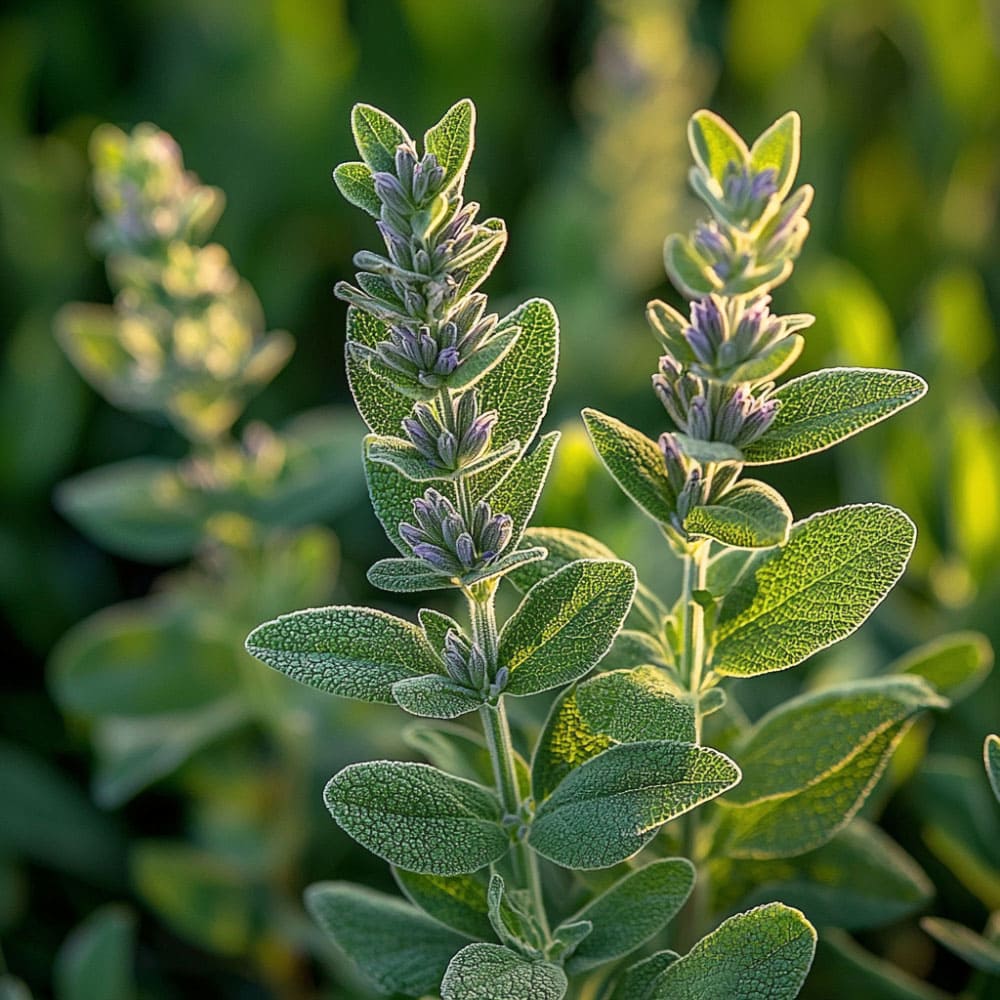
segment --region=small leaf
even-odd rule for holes
[[[799,116],[796,112],[790,111],[778,119],[764,132],[756,140],[750,150],[750,164],[755,174],[770,168],[774,171],[777,188],[776,196],[779,200],[785,197],[793,184],[799,165],[801,124]]]
[[[505,513],[513,519],[513,531],[510,546],[515,547],[519,544],[536,507],[546,480],[561,433],[556,431],[543,436],[533,450],[513,467],[487,496],[493,510]]]
[[[488,915],[487,882],[481,873],[453,876],[443,876],[414,873],[393,867],[393,874],[398,885],[410,901],[438,922],[469,938],[478,939],[490,939],[494,934]]]
[[[581,869],[606,868],[628,858],[645,846],[664,823],[725,791],[739,781],[740,771],[726,756],[712,749],[671,741],[652,741],[615,745],[571,771],[553,793],[538,808],[529,830],[529,843],[545,857],[565,867]]]
[[[333,172],[333,178],[338,189],[344,198],[353,205],[362,209],[375,218],[379,218],[381,211],[381,202],[375,191],[371,168],[363,162],[346,162],[337,166]]]
[[[787,540],[792,518],[791,512],[783,497],[771,487],[759,481],[747,479],[741,481],[714,504],[693,508],[684,520],[684,527],[691,534],[706,536],[732,548],[760,548],[782,544]]]
[[[766,433],[743,449],[746,464],[763,465],[788,461],[824,450],[883,420],[922,397],[928,388],[923,378],[907,372],[868,368],[833,368],[806,374],[788,382],[776,390],[772,397],[781,403],[778,413]]]
[[[364,161],[372,171],[395,172],[395,152],[398,145],[411,141],[408,135],[400,124],[379,109],[363,103],[357,103],[352,110],[352,130],[358,150]]]
[[[990,785],[996,798],[1000,802],[1000,737],[991,733],[985,740],[983,749],[985,766]]]
[[[801,335],[793,334],[784,338],[728,372],[727,381],[731,383],[746,382],[758,383],[772,381],[785,372],[797,360],[805,346],[805,340]]]
[[[588,672],[608,650],[629,609],[635,586],[635,571],[629,564],[615,561],[582,560],[572,563],[535,585],[503,628],[499,641],[499,662],[511,672],[506,694],[528,695],[569,683]]]
[[[894,508],[874,503],[836,508],[795,524],[785,545],[756,554],[724,599],[718,621],[711,668],[723,675],[752,676],[791,667],[856,630],[885,597],[904,569],[915,541],[915,528],[907,516]]]
[[[527,1000],[562,1000],[568,987],[565,975],[558,965],[545,961],[527,959],[498,944],[478,943],[468,945],[455,955],[445,974],[440,986],[442,1000]]]
[[[413,557],[381,559],[370,567],[366,575],[372,585],[386,591],[396,593],[408,593],[452,588],[460,586],[458,577],[450,577],[436,570],[423,560]]]
[[[390,540],[404,557],[411,557],[412,551],[399,534],[399,523],[414,521],[413,500],[423,497],[427,486],[408,479],[392,467],[371,461],[366,455],[364,460],[365,474],[373,508],[378,519]],[[454,503],[456,499],[454,483],[442,481],[435,488]]]
[[[489,919],[496,936],[502,944],[514,951],[532,959],[542,958],[546,941],[545,936],[534,917],[520,907],[507,891],[503,878],[495,872],[491,875],[487,895]]]
[[[431,608],[421,608],[418,612],[418,620],[431,647],[435,652],[440,653],[443,648],[445,639],[448,631],[453,630],[459,635],[463,635],[464,631],[457,621],[448,615]]]
[[[343,829],[370,851],[402,869],[430,874],[455,875],[470,873],[500,859],[509,849],[509,839],[500,824],[500,806],[492,792],[473,782],[451,776],[428,765],[406,762],[372,761],[349,765],[332,778],[323,792],[328,809]]]
[[[437,674],[430,674],[397,681],[392,687],[392,694],[397,704],[406,711],[414,715],[440,719],[451,719],[476,710],[483,704],[484,698],[450,679]]]
[[[669,966],[654,982],[647,1000],[733,1000],[737,998],[759,997],[768,1000],[792,1000],[797,996],[812,963],[817,939],[815,930],[800,912],[780,903],[771,903],[730,918],[695,945],[690,952]]]
[[[673,681],[671,666],[672,656],[660,641],[649,633],[631,629],[622,629],[615,638],[611,649],[601,662],[602,670],[606,672],[621,670],[630,670],[640,667],[653,665],[661,668],[660,677],[663,682],[669,685],[675,696],[683,694],[683,688]]]
[[[743,459],[743,453],[733,445],[722,442],[704,440],[692,437],[679,432],[673,432],[672,436],[686,456],[704,464],[715,463],[741,463]]]
[[[589,921],[593,926],[592,931],[579,944],[567,964],[567,971],[575,974],[617,959],[633,951],[665,926],[678,913],[690,894],[694,884],[695,872],[693,865],[685,859],[668,859],[655,861],[626,875],[591,901],[565,922]]]
[[[750,154],[744,141],[723,118],[711,111],[704,109],[698,111],[691,117],[688,127],[688,138],[691,151],[695,160],[704,171],[721,185],[727,167],[731,162],[739,166],[747,165]]]
[[[360,886],[342,882],[321,882],[309,886],[305,893],[306,906],[316,922],[382,992],[417,996],[435,992],[452,956],[466,941],[398,898]]]
[[[921,928],[939,943],[973,967],[992,976],[1000,976],[1000,944],[989,940],[962,925],[949,920],[933,917],[925,917],[920,922]]]
[[[576,690],[576,703],[581,716],[589,728],[620,743],[660,740],[673,740],[686,743],[696,742],[693,708],[689,699],[679,697],[675,686],[662,671],[652,666],[642,666],[637,668],[603,673],[581,684]]]
[[[511,458],[521,450],[518,442],[510,442],[502,448],[489,451],[478,459],[458,470],[450,471],[431,465],[415,447],[403,439],[385,436],[370,435],[365,438],[366,453],[371,461],[391,466],[407,478],[416,482],[427,483],[432,481],[451,480],[482,471]]]
[[[96,910],[74,929],[60,948],[55,958],[53,976],[57,1000],[132,1000],[136,994],[134,967],[135,956],[136,916],[123,906],[111,904]]]
[[[413,405],[412,400],[398,392],[390,382],[374,370],[367,359],[350,347],[354,343],[372,350],[381,342],[389,339],[389,325],[353,305],[347,310],[347,342],[345,352],[345,364],[350,388],[359,412],[372,432],[383,435],[398,435],[402,420],[409,416]]]
[[[993,663],[993,650],[986,636],[976,632],[957,632],[937,638],[907,653],[888,668],[888,672],[923,677],[940,693],[954,702],[964,697],[976,689],[989,673]]]
[[[468,388],[479,381],[499,364],[511,351],[520,335],[520,330],[517,326],[502,330],[498,329],[494,336],[481,347],[470,357],[456,368],[453,374],[447,378],[446,383],[449,388],[456,391]]]
[[[473,237],[473,246],[476,250],[468,264],[463,268],[464,276],[454,298],[460,300],[473,292],[489,277],[507,246],[508,236],[504,220],[496,218],[487,218],[478,226],[479,235]]]
[[[445,187],[450,187],[463,178],[473,151],[476,114],[475,106],[471,100],[465,99],[458,102],[449,109],[438,123],[426,132],[424,142],[426,151],[435,155],[439,164],[445,170]]]
[[[374,609],[353,607],[330,607],[293,612],[260,626],[247,637],[246,648],[251,654],[270,666],[300,682],[343,697],[392,704],[392,684],[405,678],[439,671],[440,663],[418,627],[404,620]]]
[[[676,952],[665,950],[656,953],[626,969],[609,1000],[647,1000],[651,986],[663,971],[680,958]]]

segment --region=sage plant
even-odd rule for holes
[[[463,100],[426,133],[422,148],[389,116],[365,104],[354,108],[353,132],[362,160],[340,165],[333,175],[343,195],[374,217],[385,249],[358,253],[356,283],[336,286],[348,309],[347,367],[356,403],[370,429],[363,452],[372,504],[398,554],[370,567],[370,582],[390,592],[453,591],[465,605],[463,620],[423,607],[416,623],[372,608],[341,606],[295,612],[259,626],[246,641],[251,653],[292,678],[339,696],[392,704],[421,719],[407,734],[430,762],[378,761],[350,764],[331,779],[323,794],[334,820],[359,843],[390,863],[404,899],[350,883],[320,883],[306,891],[312,915],[381,992],[446,1000],[578,997],[629,1000],[797,996],[812,960],[817,934],[802,912],[767,895],[769,860],[804,857],[823,871],[818,851],[849,823],[917,713],[946,702],[916,671],[794,698],[751,728],[722,682],[790,667],[859,627],[901,574],[915,537],[907,516],[884,505],[849,506],[796,523],[775,489],[742,475],[745,466],[787,460],[827,447],[917,399],[926,387],[914,374],[841,369],[807,375],[776,390],[773,381],[797,358],[810,317],[772,315],[767,291],[787,277],[807,231],[808,186],[790,194],[798,159],[798,118],[786,115],[749,149],[718,117],[703,111],[691,123],[695,188],[713,213],[690,237],[667,240],[667,269],[692,304],[690,317],[654,302],[649,315],[665,353],[653,384],[676,428],[655,442],[611,417],[587,410],[586,423],[609,470],[684,561],[684,590],[672,610],[636,581],[634,570],[596,540],[568,529],[528,528],[557,441],[552,432],[534,443],[554,381],[557,317],[548,302],[533,299],[499,320],[479,290],[507,243],[505,227],[462,196],[473,140],[474,108]],[[510,728],[507,709],[523,697],[550,693],[545,726]],[[885,846],[872,828],[860,827],[851,841],[836,844],[841,864]],[[504,579],[524,596],[501,628],[494,599]],[[733,905],[758,893],[743,913]]]

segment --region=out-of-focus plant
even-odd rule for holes
[[[187,839],[140,841],[130,846],[130,868],[136,891],[171,928],[211,951],[253,957],[264,977],[294,993],[302,942],[295,918],[298,873],[311,822],[306,792],[317,713],[330,725],[328,708],[279,678],[261,678],[238,644],[250,625],[292,602],[317,603],[331,594],[339,559],[336,536],[313,522],[350,506],[363,482],[352,459],[359,428],[352,414],[327,411],[305,414],[280,432],[252,421],[237,440],[230,431],[248,401],[288,360],[293,342],[287,333],[265,334],[260,303],[219,244],[205,242],[223,208],[223,195],[184,169],[179,148],[170,136],[148,124],[127,133],[105,124],[91,138],[95,196],[101,213],[93,234],[115,292],[114,305],[70,304],[57,315],[57,336],[82,374],[112,402],[170,422],[189,442],[190,453],[178,460],[141,457],[91,471],[61,485],[56,502],[79,529],[118,555],[153,563],[191,562],[161,578],[152,596],[103,610],[71,630],[55,648],[49,682],[59,706],[88,732],[96,754],[93,796],[106,808],[120,807],[148,786],[169,777],[187,802]]]

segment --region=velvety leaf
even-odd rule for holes
[[[395,152],[398,145],[410,141],[409,136],[400,124],[379,109],[363,103],[357,103],[352,110],[352,130],[358,150],[364,161],[372,171],[395,172]]]
[[[406,711],[414,715],[442,719],[451,719],[478,709],[483,702],[482,697],[446,677],[436,674],[430,674],[398,680],[392,687],[392,694],[397,704]]]
[[[449,109],[438,123],[426,132],[424,142],[426,151],[435,155],[440,165],[445,170],[445,186],[449,187],[464,176],[474,147],[474,134],[476,115],[475,106],[471,100],[465,99],[458,102]]]
[[[316,922],[382,992],[418,996],[436,992],[452,955],[466,943],[466,939],[448,930],[407,903],[395,897],[361,886],[340,882],[321,882],[308,887],[305,893],[306,906]]]
[[[576,690],[576,706],[587,727],[620,743],[660,740],[673,740],[686,743],[696,743],[693,706],[688,698],[679,697],[676,687],[663,671],[653,666],[642,666],[637,668],[603,673],[581,684]]]
[[[551,960],[565,963],[566,959],[575,953],[581,943],[593,930],[592,924],[588,921],[576,921],[561,924],[553,931],[552,942],[548,948],[547,957]]]
[[[56,1000],[131,1000],[137,995],[133,967],[135,958],[136,918],[126,907],[111,904],[94,911],[72,931],[57,953],[53,970]]]
[[[662,643],[656,638],[648,633],[632,629],[622,629],[615,638],[612,648],[602,661],[602,671],[632,670],[638,667],[653,665],[660,667],[660,679],[666,684],[671,685],[674,695],[684,693],[670,670],[672,657]]]
[[[386,591],[394,593],[407,593],[454,588],[459,585],[458,580],[434,569],[422,559],[411,557],[381,559],[370,567],[366,575],[372,585]]]
[[[695,945],[690,952],[669,966],[654,982],[647,1000],[728,1000],[757,997],[773,1000],[792,1000],[798,995],[812,962],[816,946],[816,932],[800,912],[780,903],[771,903],[730,918]]]
[[[379,218],[381,210],[381,202],[375,191],[371,168],[363,162],[346,162],[337,166],[333,172],[333,179],[342,196],[353,205],[362,209],[375,218]]]
[[[494,934],[488,915],[487,881],[481,873],[453,876],[444,876],[414,873],[393,867],[394,877],[408,899],[435,920],[468,938],[479,939],[490,939]]]
[[[560,436],[560,432],[552,432],[543,436],[533,450],[513,467],[501,481],[490,492],[487,497],[494,511],[508,514],[513,519],[513,531],[510,547],[516,547],[520,542],[533,514],[545,483]]]
[[[730,383],[747,382],[759,383],[774,380],[788,369],[800,356],[805,345],[805,339],[801,335],[793,334],[784,338],[731,370],[726,378]]]
[[[702,463],[741,463],[743,459],[742,451],[733,445],[723,442],[705,440],[688,436],[680,432],[672,432],[672,436],[685,455]]]
[[[332,778],[323,792],[328,809],[343,829],[371,852],[403,869],[430,874],[454,875],[471,873],[502,857],[509,848],[509,838],[500,824],[500,807],[493,793],[472,781],[454,777],[425,764],[389,761],[372,761],[349,765]]]
[[[724,792],[739,780],[740,770],[726,757],[713,749],[671,741],[652,741],[615,745],[570,772],[550,796],[539,805],[530,828],[529,843],[544,857],[566,867],[582,869],[609,867],[629,857],[646,845],[665,822]]]
[[[609,1000],[646,1000],[653,983],[665,969],[678,960],[680,956],[675,952],[666,950],[655,953],[625,970]]]
[[[890,673],[900,673],[923,677],[941,694],[954,701],[962,698],[977,688],[989,673],[993,663],[993,650],[987,637],[978,632],[958,632],[936,638],[907,653],[888,668]]]
[[[298,681],[332,694],[359,700],[393,703],[392,686],[397,680],[440,671],[440,663],[418,627],[407,621],[374,609],[347,606],[304,610],[282,616],[255,629],[246,640],[246,649],[263,662]]]
[[[534,586],[501,631],[499,642],[499,663],[511,672],[506,694],[528,695],[572,682],[592,669],[609,648],[629,609],[635,586],[635,571],[629,564],[615,561],[580,560],[566,566]]]
[[[482,346],[469,358],[461,363],[451,376],[446,377],[445,383],[451,390],[461,390],[473,385],[496,366],[501,360],[509,354],[520,335],[520,328],[512,327],[502,330],[498,329],[494,336]]]
[[[664,267],[671,281],[681,294],[690,299],[700,298],[722,289],[722,282],[695,254],[687,240],[677,234],[671,234],[666,239],[664,245]]]
[[[990,785],[996,798],[1000,802],[1000,737],[991,733],[984,742],[984,761]]]
[[[457,621],[448,615],[434,609],[422,608],[418,612],[418,619],[430,646],[435,652],[440,653],[443,649],[446,636],[451,629],[462,636],[464,631]]]
[[[487,218],[480,225],[483,234],[473,240],[479,250],[464,268],[464,277],[455,295],[458,300],[474,292],[490,275],[507,246],[508,236],[504,220],[497,218]]]
[[[777,189],[776,198],[783,199],[791,188],[797,172],[799,161],[801,124],[799,116],[796,112],[790,111],[777,120],[759,136],[750,149],[750,164],[753,170],[758,173],[769,168],[774,170]]]
[[[787,539],[793,516],[783,497],[767,484],[754,480],[742,480],[714,504],[693,508],[684,519],[684,527],[690,534],[706,536],[733,548],[759,548],[783,544]]]
[[[441,1000],[527,1000],[562,1000],[569,985],[560,966],[541,960],[529,960],[500,945],[485,943],[469,944],[454,956],[441,983]]]
[[[594,928],[577,947],[567,964],[567,971],[575,974],[617,959],[633,951],[665,926],[678,913],[688,897],[694,884],[695,872],[693,865],[686,859],[667,859],[655,861],[626,875],[578,911],[567,922],[590,921]]]
[[[382,435],[399,435],[402,420],[410,415],[413,401],[397,391],[389,381],[376,372],[365,358],[349,348],[353,342],[371,349],[389,338],[389,329],[386,323],[354,306],[349,306],[347,313],[347,348],[345,354],[346,369],[350,388],[359,412],[372,432]]]
[[[904,570],[915,540],[915,527],[906,515],[893,508],[874,503],[836,508],[795,524],[785,545],[758,553],[724,599],[717,625],[711,668],[722,675],[751,676],[791,667],[856,630],[883,599]]]
[[[461,469],[449,472],[431,464],[412,444],[400,438],[370,434],[364,441],[365,453],[371,461],[391,466],[407,478],[416,482],[427,483],[437,480],[452,480],[489,468],[498,463],[507,460],[520,451],[519,442],[512,442],[500,449],[492,450]]]
[[[919,399],[926,392],[927,386],[923,379],[911,373],[881,369],[855,368],[833,368],[809,373],[792,380],[777,389],[773,397],[782,403],[767,433],[743,449],[747,464],[760,465],[787,461],[826,449],[882,420]]]
[[[546,937],[533,915],[522,908],[517,899],[507,892],[504,878],[494,871],[490,878],[487,895],[489,919],[495,935],[502,944],[525,957],[533,959],[545,957]]]
[[[1000,976],[1000,944],[990,941],[968,928],[953,921],[935,917],[925,917],[919,922],[922,929],[939,943],[973,967],[992,976]]]
[[[731,161],[740,167],[748,162],[750,154],[743,140],[723,118],[711,111],[704,109],[696,112],[691,118],[688,125],[688,140],[694,159],[705,172],[721,184],[727,166]]]

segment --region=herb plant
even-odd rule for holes
[[[372,565],[368,579],[387,592],[453,591],[465,601],[466,621],[423,607],[417,625],[377,609],[343,606],[298,611],[261,625],[246,640],[250,653],[304,684],[344,697],[392,704],[421,719],[407,734],[430,763],[376,761],[351,764],[332,777],[323,794],[332,816],[353,839],[390,863],[404,899],[350,883],[314,884],[306,894],[312,915],[381,991],[449,1000],[580,997],[625,1000],[797,996],[813,959],[817,932],[801,910],[772,899],[778,883],[824,923],[849,894],[860,926],[905,913],[927,893],[899,849],[867,823],[851,822],[918,713],[948,704],[913,661],[908,672],[841,685],[791,699],[751,726],[723,684],[794,666],[857,629],[900,577],[914,543],[914,527],[902,512],[876,503],[843,507],[797,522],[774,488],[743,475],[745,467],[788,461],[829,447],[920,398],[926,385],[908,372],[832,368],[773,385],[799,355],[811,316],[771,314],[769,291],[788,277],[808,229],[809,186],[792,191],[799,158],[799,118],[783,116],[749,148],[719,117],[702,111],[691,120],[692,184],[712,214],[690,236],[667,239],[666,270],[691,304],[690,317],[655,301],[648,315],[664,353],[653,385],[675,427],[656,441],[592,409],[583,415],[596,448],[621,488],[656,522],[683,567],[683,591],[672,609],[636,581],[634,570],[595,539],[564,528],[528,528],[557,441],[554,432],[535,440],[556,374],[557,320],[549,303],[532,299],[499,320],[479,290],[507,243],[501,220],[476,221],[479,206],[462,198],[474,135],[474,107],[463,100],[425,134],[422,151],[395,120],[367,104],[355,107],[352,123],[361,161],[339,165],[333,176],[344,197],[376,218],[385,251],[358,253],[356,283],[336,286],[348,306],[347,368],[356,403],[370,430],[363,453],[372,504],[399,556]],[[546,691],[552,696],[545,725],[511,729],[507,707]],[[504,579],[524,596],[501,628],[494,599]],[[478,714],[481,729],[451,721]],[[856,876],[879,872],[878,886]]]

